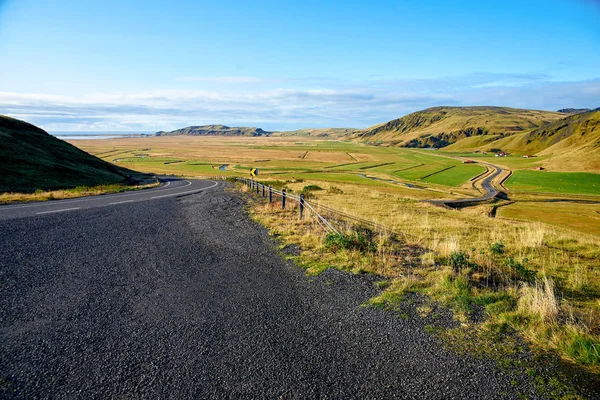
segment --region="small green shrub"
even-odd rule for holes
[[[324,190],[324,189],[317,185],[311,185],[313,184],[305,186],[304,187],[302,190],[302,192],[311,191],[319,191]]]
[[[536,271],[525,268],[529,260],[525,258],[520,262],[510,256],[506,258],[504,265],[509,268],[511,274],[515,279],[526,282],[534,282],[536,275]]]
[[[470,267],[470,261],[469,263],[470,256],[466,253],[461,251],[457,251],[451,253],[448,259],[450,265],[455,272],[459,272],[463,269]]]
[[[335,186],[331,185],[327,191],[328,194],[342,194],[344,193],[339,187]]]
[[[370,237],[361,231],[356,231],[349,234],[337,233],[330,233],[325,236],[325,246],[335,251],[344,249],[345,250],[357,250],[363,252],[372,252],[376,251],[377,247],[376,245]]]
[[[495,256],[500,256],[504,254],[505,252],[505,245],[501,242],[496,242],[492,244],[491,244],[489,248],[490,253]]]
[[[308,185],[303,188],[300,193],[303,194],[305,199],[309,199],[313,197],[313,192],[316,191],[325,190],[320,187],[316,185]]]

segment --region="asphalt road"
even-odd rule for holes
[[[468,198],[448,200],[427,200],[427,202],[434,204],[440,204],[450,206],[456,206],[472,204],[490,200],[497,196],[498,192],[492,184],[493,179],[494,179],[503,172],[502,168],[496,165],[488,163],[482,162],[478,162],[478,164],[486,165],[494,169],[493,173],[483,179],[482,184],[482,188],[485,192],[482,196],[474,198]]]
[[[168,197],[179,196],[191,194],[217,186],[217,182],[210,181],[188,180],[172,178],[161,178],[162,184],[156,188],[112,194],[77,198],[73,199],[49,201],[10,205],[0,205],[0,220],[46,214],[68,212],[83,209],[98,207],[112,206],[127,203],[132,203],[149,200],[153,200]]]
[[[303,270],[279,256],[266,230],[246,217],[242,195],[222,190],[227,184],[180,198],[173,196],[142,201],[0,220],[0,398],[74,398],[89,399],[124,398],[225,399],[229,398],[460,399],[516,398],[519,392],[531,395],[528,383],[498,370],[492,361],[454,354],[429,332],[411,302],[406,302],[403,316],[360,305],[377,293],[374,283],[379,278],[330,270],[316,277],[307,277]],[[453,325],[452,318],[439,309],[436,319]]]

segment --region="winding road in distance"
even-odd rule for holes
[[[168,197],[188,195],[218,186],[217,182],[209,181],[193,180],[170,178],[159,178],[163,183],[159,186],[155,188],[104,195],[99,195],[69,199],[38,202],[25,203],[10,205],[0,205],[0,220],[46,214],[67,212],[96,207],[101,207],[152,200]]]
[[[499,192],[492,184],[493,180],[497,177],[504,171],[500,166],[484,162],[477,162],[477,164],[482,164],[490,167],[493,171],[492,173],[485,176],[482,181],[482,188],[485,192],[482,196],[474,198],[467,198],[448,200],[426,200],[428,203],[450,207],[455,207],[465,205],[474,204],[490,200],[496,197]]]
[[[315,277],[307,277],[304,270],[282,256],[266,229],[250,219],[244,209],[247,203],[242,194],[225,190],[228,182],[174,180],[157,189],[88,198],[0,208],[0,399],[60,398],[77,399],[134,398],[167,399],[484,399],[536,397],[531,378],[502,371],[492,360],[449,351],[438,337],[427,332],[430,325],[458,326],[451,313],[436,308],[430,317],[421,317],[414,302],[400,303],[402,315],[362,305],[381,291],[374,284],[382,278],[364,274],[355,275],[331,269]]]

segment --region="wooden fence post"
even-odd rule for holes
[[[272,203],[273,199],[272,187],[270,185],[269,187],[269,203]]]
[[[300,194],[299,211],[299,218],[301,221],[303,217],[304,205],[305,201],[304,198],[304,194]]]
[[[262,197],[265,197],[265,185],[262,185]]]
[[[285,209],[286,201],[286,191],[284,188],[282,191],[282,209]]]
[[[256,193],[258,196],[259,192],[259,183],[255,183]]]

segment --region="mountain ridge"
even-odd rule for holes
[[[160,131],[154,134],[157,136],[175,136],[179,135],[196,136],[253,136],[251,137],[260,136],[270,136],[272,132],[264,131],[263,129],[254,127],[231,127],[224,125],[217,125],[190,126],[170,131]]]
[[[502,137],[525,131],[529,131],[541,127],[565,116],[561,113],[546,111],[518,109],[505,107],[487,106],[455,107],[438,106],[415,112],[394,120],[365,129],[357,135],[358,140],[380,143],[386,143],[392,146],[411,147],[431,147],[442,148],[468,137],[477,136],[498,135]]]

